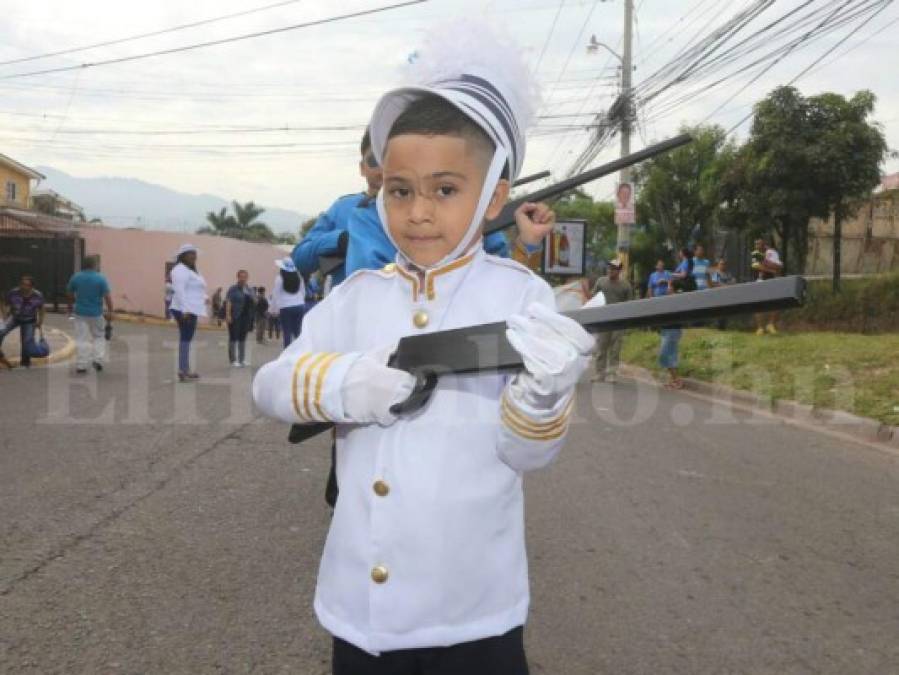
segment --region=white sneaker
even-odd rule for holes
[[[247,367],[248,364],[245,362],[240,362],[239,365],[239,367]]]
[[[240,362],[236,361],[233,361],[231,365],[236,368],[241,366]]]

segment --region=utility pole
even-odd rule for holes
[[[624,0],[624,21],[622,65],[622,84],[621,99],[623,103],[623,111],[621,119],[621,140],[620,149],[622,158],[630,153],[631,127],[633,107],[632,94],[632,37],[633,15],[633,0]],[[617,234],[617,247],[618,257],[623,261],[623,271],[626,277],[629,270],[629,259],[631,223],[619,223]],[[620,183],[631,183],[631,171],[629,167],[620,171]]]

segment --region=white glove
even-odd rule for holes
[[[401,370],[384,366],[393,350],[389,349],[362,355],[349,368],[340,387],[344,415],[354,423],[365,424],[376,423],[382,426],[389,426],[397,420],[397,416],[390,412],[391,406],[405,400],[412,393],[416,380],[412,375]]]
[[[514,398],[536,409],[549,409],[572,391],[583,373],[589,366],[591,354],[595,346],[595,339],[575,321],[556,312],[543,304],[532,303],[525,313],[508,318],[506,335],[510,343],[523,358],[525,370],[517,375],[509,385]]]

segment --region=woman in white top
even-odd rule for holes
[[[176,264],[171,273],[172,284],[174,291],[171,304],[171,313],[176,319],[179,329],[179,338],[178,377],[181,382],[199,379],[199,375],[191,371],[189,365],[190,344],[196,329],[198,317],[206,317],[206,282],[196,269],[197,248],[191,244],[183,244],[176,253]]]
[[[305,285],[291,257],[286,258],[276,261],[275,265],[281,269],[275,280],[272,295],[273,303],[278,309],[285,348],[300,335],[305,305]]]

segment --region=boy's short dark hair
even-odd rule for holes
[[[457,136],[471,142],[491,156],[495,150],[495,144],[481,128],[457,108],[441,97],[433,94],[424,94],[408,106],[395,121],[389,133],[388,140],[402,134],[439,135]],[[508,178],[508,166],[503,173],[503,178]]]
[[[362,138],[360,146],[360,154],[364,157],[367,151],[371,148],[371,144],[370,131],[367,126]]]

